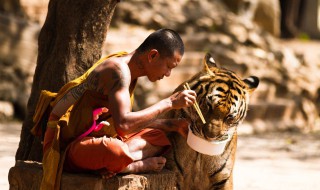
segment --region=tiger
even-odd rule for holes
[[[255,76],[251,76],[243,80],[232,71],[221,67],[216,64],[210,53],[206,53],[203,59],[203,69],[188,80],[177,87],[174,92],[184,90],[183,85],[187,82],[192,90],[196,92],[197,96],[196,100],[207,123],[203,124],[195,109],[191,107],[170,111],[163,117],[168,118],[189,118],[191,121],[190,130],[197,136],[209,141],[219,139],[229,131],[233,131],[231,139],[226,146],[224,152],[220,155],[211,156],[199,153],[191,149],[187,144],[186,139],[176,133],[172,133],[168,135],[172,145],[172,151],[166,155],[167,162],[166,167],[167,169],[175,172],[176,178],[176,188],[183,190],[191,189],[189,190],[224,189],[233,189],[233,171],[237,142],[237,127],[245,118],[248,108],[249,98],[252,93],[259,85],[259,78]]]

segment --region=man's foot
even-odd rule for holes
[[[141,173],[154,172],[158,172],[162,170],[165,165],[166,161],[167,160],[163,157],[152,157],[142,160],[136,161],[128,165],[121,173]]]

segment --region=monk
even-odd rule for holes
[[[138,77],[146,76],[152,82],[171,76],[171,70],[178,66],[184,53],[184,45],[182,40],[176,32],[170,29],[160,29],[150,34],[138,48],[130,53],[122,52],[105,57],[92,66],[84,75],[70,82],[60,89],[59,93],[54,93],[50,103],[50,112],[43,143],[44,158],[43,162],[44,172],[43,183],[49,183],[56,180],[54,175],[59,175],[59,168],[63,167],[63,170],[73,172],[98,171],[104,178],[108,178],[118,173],[136,173],[161,171],[165,165],[166,160],[162,155],[170,149],[170,143],[166,136],[166,132],[177,132],[184,136],[187,135],[189,121],[182,119],[160,119],[156,117],[172,109],[179,109],[193,105],[196,100],[196,93],[191,90],[184,90],[176,93],[145,109],[132,112],[132,96]],[[80,138],[79,137],[91,127],[93,121],[100,122],[106,120],[111,124],[104,126],[101,130]],[[91,114],[96,110],[98,110],[98,117]],[[52,182],[52,187],[58,187]],[[48,184],[45,189],[50,189]]]

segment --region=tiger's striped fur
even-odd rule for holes
[[[201,190],[212,189],[233,189],[232,173],[235,159],[237,140],[237,134],[236,129],[238,125],[245,117],[248,109],[249,95],[255,90],[259,83],[259,79],[253,76],[246,79],[242,80],[233,72],[223,68],[219,68],[215,63],[211,55],[207,53],[204,59],[204,66],[203,70],[187,81],[192,89],[196,91],[197,95],[197,101],[207,123],[203,124],[193,107],[172,111],[167,114],[165,118],[189,118],[193,121],[190,127],[194,134],[205,139],[210,140],[216,139],[224,135],[230,129],[234,130],[231,141],[227,145],[223,154],[216,156],[210,156],[198,153],[193,150],[186,144],[186,140],[179,135],[174,133],[170,134],[169,137],[173,147],[171,153],[167,155],[167,168],[175,172],[177,177],[177,189],[189,190],[197,189]],[[175,91],[183,90],[183,83]]]

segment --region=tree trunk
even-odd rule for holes
[[[66,83],[84,73],[95,62],[100,58],[101,54],[102,45],[106,36],[107,30],[109,25],[118,0],[50,0],[48,8],[47,18],[40,32],[38,42],[38,54],[37,65],[34,76],[31,94],[27,106],[27,114],[22,126],[20,141],[16,156],[16,160],[30,160],[41,161],[42,157],[42,146],[40,142],[40,138],[34,136],[29,132],[33,126],[32,120],[37,102],[39,97],[40,91],[44,89],[56,92]]]

